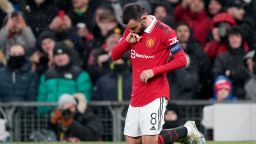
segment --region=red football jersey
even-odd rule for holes
[[[112,59],[115,60],[120,58],[125,51],[130,50],[130,59],[132,66],[132,84],[131,105],[136,107],[137,106],[143,106],[160,97],[166,97],[168,100],[170,97],[169,87],[166,75],[167,72],[180,68],[186,65],[186,59],[184,51],[180,48],[176,47],[170,49],[172,45],[178,42],[175,31],[165,24],[157,20],[154,16],[149,16],[153,18],[153,20],[151,24],[146,28],[141,36],[140,41],[133,44],[130,44],[125,41],[126,36],[129,34],[130,30],[127,27],[120,41],[117,46],[113,48],[112,53]],[[140,75],[143,70],[147,70],[152,68],[155,76],[153,78],[149,79],[147,83],[143,83],[140,79]],[[172,54],[174,58],[171,62],[168,62],[170,54]]]

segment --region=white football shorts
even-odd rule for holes
[[[166,98],[165,97],[161,97],[156,99],[150,103],[144,106],[140,107],[134,107],[130,105],[129,106],[125,122],[124,135],[132,137],[136,137],[146,135],[156,135],[160,133],[162,129],[162,127],[164,123],[164,115],[168,102]]]

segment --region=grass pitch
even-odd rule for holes
[[[70,144],[72,143],[58,142],[48,142],[50,143],[44,142],[39,142],[41,143],[37,142],[39,143],[35,142],[13,142],[9,143],[5,143],[8,144]],[[207,144],[256,144],[256,140],[255,142],[207,142]],[[126,144],[123,142],[79,142],[76,144]],[[176,144],[181,144],[179,143],[173,143]]]

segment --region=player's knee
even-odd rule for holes
[[[153,135],[155,136],[143,136],[142,139],[142,144],[158,144],[158,135]]]

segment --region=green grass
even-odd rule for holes
[[[256,142],[207,142],[207,144],[256,144]],[[80,142],[76,144],[126,144],[123,142],[114,142],[116,143],[112,142]],[[13,142],[13,143],[10,144],[36,144],[36,142]],[[46,143],[49,144],[70,144],[72,143],[57,142],[54,142],[50,143]],[[40,144],[44,144],[47,142],[40,142],[42,143],[37,143]]]

